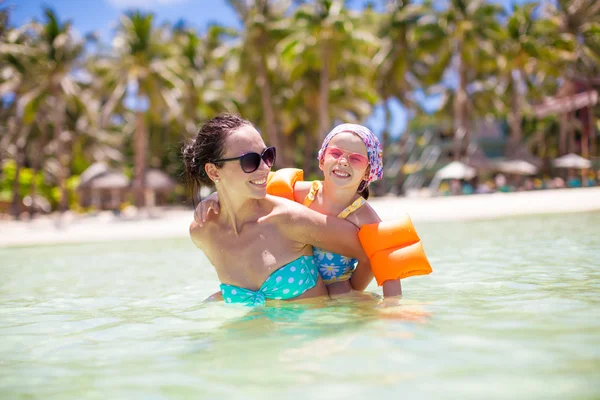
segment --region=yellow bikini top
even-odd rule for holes
[[[318,268],[320,274],[325,284],[328,285],[337,282],[345,281],[349,280],[357,265],[358,260],[330,252],[323,249],[314,247],[313,250],[314,260]],[[360,197],[338,214],[338,218],[345,218],[366,203],[365,198]],[[314,200],[317,193],[322,187],[322,182],[318,181],[314,181],[309,192],[303,202],[304,205],[308,207]]]
[[[307,207],[311,205],[314,200],[317,193],[322,187],[322,181],[313,181],[309,192],[303,201],[303,205]],[[346,218],[350,214],[358,209],[366,203],[365,199],[362,197],[360,197],[356,200],[336,216],[339,218]]]

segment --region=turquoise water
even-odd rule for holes
[[[5,399],[123,399],[246,398],[275,399],[392,398],[579,399],[600,398],[600,213],[594,213],[469,222],[426,223],[416,224],[435,271],[430,276],[407,279],[403,284],[405,296],[401,307],[379,309],[371,302],[330,301],[324,304],[294,304],[255,311],[201,301],[219,288],[215,274],[200,251],[188,239],[0,249],[0,398]],[[370,291],[382,293],[371,285]]]

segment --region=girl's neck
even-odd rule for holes
[[[348,206],[360,196],[354,188],[343,188],[337,187],[329,181],[325,180],[322,187],[321,199],[324,206],[327,210],[332,211],[340,212]]]

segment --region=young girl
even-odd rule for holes
[[[400,278],[429,273],[431,270],[409,219],[405,219],[401,227],[381,227],[378,215],[366,201],[369,195],[368,187],[371,182],[381,179],[383,174],[382,149],[380,142],[368,128],[355,124],[341,124],[334,128],[326,137],[318,154],[319,167],[323,172],[325,180],[312,182],[296,181],[300,174],[295,174],[289,181],[290,190],[294,200],[320,213],[346,219],[360,228],[365,228],[361,241],[368,255],[374,254],[370,263],[359,263],[354,259],[320,249],[315,247],[313,251],[314,260],[331,296],[341,295],[356,290],[363,291],[373,279],[374,271],[383,271],[376,275],[378,283],[383,287],[384,298],[402,296]],[[209,197],[198,207],[200,224],[212,208],[218,214],[218,198]],[[398,235],[398,229],[403,230],[401,243],[390,243],[390,235]],[[276,171],[274,175],[289,173],[290,169]],[[267,189],[269,194],[276,191]],[[400,265],[408,262],[412,265]]]

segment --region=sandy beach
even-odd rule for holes
[[[592,188],[566,189],[524,192],[487,194],[464,196],[425,198],[407,198],[389,197],[375,198],[369,201],[383,219],[391,219],[403,213],[408,213],[416,224],[420,222],[483,219],[522,215],[596,211],[600,211],[600,187]],[[70,243],[187,237],[189,224],[193,217],[191,209],[161,209],[155,211],[152,217],[133,219],[118,218],[108,211],[94,215],[82,215],[66,214],[60,219],[56,216],[47,216],[28,221],[0,221],[0,247],[23,246],[42,244]]]

